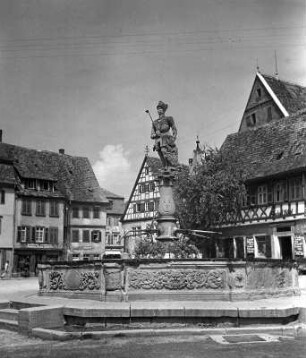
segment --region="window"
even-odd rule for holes
[[[83,218],[89,218],[89,207],[83,207]]]
[[[278,182],[275,184],[274,191],[274,198],[275,202],[284,202],[285,182]]]
[[[50,190],[50,186],[48,181],[44,180],[41,180],[40,183],[40,189],[44,191],[48,191]]]
[[[144,193],[145,191],[145,184],[139,184],[139,191],[140,193]]]
[[[100,207],[94,207],[93,212],[93,218],[95,219],[99,219],[100,217]]]
[[[53,245],[57,245],[58,243],[58,228],[56,227],[50,227],[49,230],[49,243]]]
[[[72,242],[76,243],[79,242],[79,230],[72,230]]]
[[[45,201],[41,200],[37,200],[36,203],[36,216],[45,216]]]
[[[50,216],[53,217],[59,217],[59,209],[58,202],[54,201],[51,201],[50,204]]]
[[[25,188],[28,189],[36,189],[37,187],[36,179],[27,179],[25,182]]]
[[[149,191],[154,191],[155,189],[155,184],[153,181],[149,183]]]
[[[255,236],[255,243],[256,247],[255,256],[259,258],[264,258],[271,257],[271,239],[269,235],[258,235],[260,236]]]
[[[121,238],[119,234],[114,233],[113,236],[113,244],[116,245],[121,245]]]
[[[235,244],[236,248],[235,253],[235,258],[245,259],[245,251],[244,238],[242,237],[236,237],[235,240]]]
[[[259,205],[266,204],[267,202],[267,185],[262,185],[258,187],[257,192],[257,201]]]
[[[246,119],[246,123],[248,127],[252,127],[256,125],[256,113],[252,113],[252,114],[247,116]]]
[[[272,119],[272,108],[271,107],[267,107],[267,120],[269,123]]]
[[[262,95],[261,89],[259,88],[256,90],[257,94],[257,98],[260,99]]]
[[[41,243],[45,242],[44,241],[45,228],[43,227],[36,227],[35,230],[35,242]]]
[[[97,230],[93,230],[91,234],[92,238],[92,242],[97,243],[101,242],[101,231]]]
[[[145,167],[145,175],[148,175],[149,173],[149,167]]]
[[[155,209],[155,204],[153,200],[152,202],[148,202],[148,211],[154,211]]]
[[[145,212],[145,203],[137,203],[136,206],[136,212]]]
[[[290,200],[297,200],[302,198],[302,178],[298,177],[297,178],[293,178],[289,180],[289,196]]]
[[[112,233],[108,232],[106,234],[106,245],[113,245],[113,237]]]
[[[133,231],[133,236],[135,236],[136,237],[138,233],[139,230],[141,230],[141,226],[135,226],[134,228],[133,226],[131,230]]]
[[[3,190],[1,190],[1,195],[0,202],[1,204],[5,204],[5,191]]]
[[[22,202],[21,214],[24,215],[31,215],[31,200],[29,199],[23,199]]]
[[[30,227],[24,226],[20,226],[18,227],[17,236],[17,241],[20,242],[24,243],[28,241],[30,241]]]
[[[90,234],[89,230],[83,230],[83,242],[85,243],[89,243],[90,241]]]
[[[75,218],[79,218],[79,208],[77,207],[73,207],[72,210],[72,217]]]

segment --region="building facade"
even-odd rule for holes
[[[86,259],[101,258],[105,250],[106,208],[109,202],[98,183],[88,159],[83,157],[67,156],[62,149],[59,153],[31,149],[0,142],[0,200],[4,200],[0,207],[1,230],[0,235],[1,266],[9,259],[11,269],[14,274],[32,275],[36,273],[37,264],[46,260]]]
[[[248,195],[239,212],[234,214],[228,214],[224,219],[221,227],[225,244],[217,243],[217,253],[220,257],[251,258],[272,258],[285,260],[302,258],[306,257],[305,235],[306,231],[306,89],[302,87],[257,73],[252,89],[247,106],[242,119],[239,132],[228,136],[223,144],[221,149],[225,155],[229,152],[237,167],[246,171],[247,175],[246,185]]]
[[[122,224],[125,235],[127,238],[127,251],[131,253],[134,247],[136,236],[138,238],[137,231],[145,229],[154,226],[154,219],[156,218],[159,200],[160,197],[158,185],[156,181],[158,179],[159,171],[162,168],[161,159],[145,155],[132,190],[124,212],[122,216]]]

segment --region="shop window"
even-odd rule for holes
[[[49,205],[50,211],[50,217],[59,217],[59,205],[57,201],[51,201]]]
[[[30,227],[24,226],[19,226],[17,232],[17,241],[23,243],[24,243],[30,240]]]
[[[95,219],[99,219],[100,217],[100,207],[96,207],[98,206],[94,207],[93,212],[93,218]]]
[[[58,228],[56,227],[50,227],[49,230],[49,243],[53,245],[57,245],[58,243]]]
[[[79,230],[72,230],[72,242],[77,243],[79,242]]]
[[[1,205],[5,204],[5,191],[3,190],[2,189],[0,193],[1,195],[0,200],[0,204],[3,204]]]
[[[257,235],[259,236],[255,236],[256,249],[255,252],[255,257],[260,258],[270,258],[271,256],[271,239],[269,235]]]
[[[32,213],[31,209],[32,203],[30,199],[22,199],[22,203],[21,212],[22,215],[31,215]]]
[[[43,243],[44,242],[45,228],[43,227],[36,227],[35,230],[35,242],[39,243]]]
[[[266,204],[267,204],[268,200],[267,199],[268,195],[267,185],[260,185],[262,186],[258,186],[257,191],[257,201],[259,205]]]
[[[36,203],[36,216],[45,216],[45,201],[41,200],[37,200]]]
[[[236,237],[235,240],[235,258],[244,259],[245,257],[245,251],[244,238],[242,237]]]
[[[79,254],[72,254],[72,260],[74,261],[78,261],[79,259]]]
[[[89,218],[90,217],[89,214],[89,207],[83,207],[83,218]]]
[[[89,243],[90,241],[90,234],[89,230],[83,230],[83,242],[85,243]]]
[[[93,230],[91,234],[92,240],[92,242],[97,243],[101,242],[101,231],[97,230]]]
[[[79,208],[77,207],[73,207],[72,210],[72,217],[75,218],[79,218]]]

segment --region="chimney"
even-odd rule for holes
[[[2,143],[2,136],[3,132],[1,128],[0,130],[0,143]]]
[[[61,148],[60,150],[59,148],[59,154],[65,154],[65,149]]]

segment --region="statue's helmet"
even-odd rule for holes
[[[156,108],[159,109],[157,108],[161,108],[165,111],[164,112],[167,110],[168,106],[169,105],[163,102],[164,101],[159,101]]]

